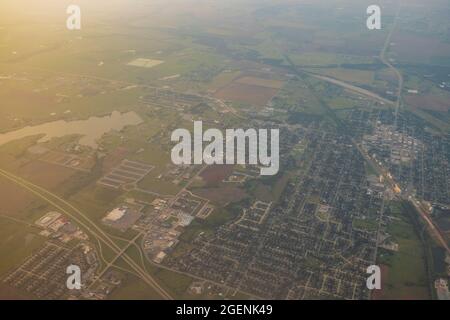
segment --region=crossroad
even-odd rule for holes
[[[96,239],[110,249],[116,254],[116,258],[121,256],[123,259],[135,273],[139,276],[164,299],[169,300],[173,299],[171,295],[163,288],[161,287],[151,275],[126,254],[125,250],[117,245],[108,234],[107,234],[91,220],[88,216],[63,199],[47,190],[11,173],[4,170],[0,169],[0,176],[27,190],[39,198],[43,200],[71,218]]]

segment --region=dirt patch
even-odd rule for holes
[[[7,102],[8,110],[17,110],[24,111],[31,108],[44,108],[48,109],[48,106],[55,104],[55,99],[53,96],[34,92],[27,90],[18,89],[10,88],[8,92],[1,92],[2,100],[3,101]]]
[[[19,290],[2,283],[0,285],[0,300],[29,300],[32,298]]]
[[[221,89],[216,92],[215,97],[220,99],[240,102],[247,103],[253,105],[263,106],[267,104],[277,93],[279,89],[270,88],[261,86],[245,84],[236,82],[234,82]]]
[[[420,109],[437,111],[444,112],[448,112],[450,109],[450,101],[442,97],[432,95],[414,96],[410,95],[405,97],[405,101],[410,105],[416,108]]]
[[[229,203],[234,202],[238,202],[245,198],[246,194],[244,190],[240,188],[231,186],[223,186],[225,187],[195,189],[194,193],[199,196],[205,198],[218,205],[223,206]]]
[[[389,271],[389,267],[386,265],[382,265],[384,264],[380,265],[381,273],[381,290],[374,290],[372,294],[372,299],[375,300],[381,300],[385,299],[385,294],[387,282]]]
[[[251,85],[258,86],[275,89],[279,89],[283,86],[283,82],[278,80],[267,79],[254,77],[246,76],[240,78],[235,81],[237,83]]]
[[[20,168],[19,175],[25,179],[30,181],[35,184],[47,189],[53,190],[57,189],[60,185],[76,174],[76,171],[65,167],[40,161],[33,161]]]
[[[215,185],[220,182],[229,177],[233,172],[234,166],[232,165],[214,165],[207,167],[200,175],[207,185]]]
[[[1,198],[5,200],[3,202],[2,200],[0,214],[11,216],[17,216],[23,211],[30,206],[35,199],[33,195],[26,190],[22,188],[17,186],[12,182],[1,176],[0,177],[0,190]]]
[[[401,59],[425,61],[433,59],[433,57],[438,56],[446,56],[450,55],[450,45],[439,40],[441,39],[426,36],[422,36],[412,35],[405,32],[398,32],[400,33],[395,33],[392,41],[395,43],[393,50]]]

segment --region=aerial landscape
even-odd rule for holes
[[[0,300],[450,300],[450,2],[446,0],[146,0],[1,0],[0,13]],[[378,24],[369,24],[379,14]]]

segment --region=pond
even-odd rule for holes
[[[113,130],[120,131],[125,127],[131,125],[138,125],[144,121],[134,112],[122,113],[115,111],[110,115],[102,117],[91,117],[86,120],[67,121],[63,120],[54,121],[34,126],[29,126],[13,131],[8,132],[0,135],[0,146],[12,141],[36,135],[45,135],[37,141],[40,143],[46,142],[54,138],[69,135],[80,135],[79,144],[94,148],[98,147],[97,142],[104,134]]]

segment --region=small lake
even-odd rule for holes
[[[97,141],[105,134],[113,130],[120,131],[125,127],[131,125],[138,125],[144,121],[134,112],[121,113],[114,110],[111,115],[100,117],[92,117],[86,120],[67,121],[61,120],[50,122],[34,126],[29,126],[13,131],[8,132],[0,135],[0,146],[12,141],[32,136],[45,134],[45,136],[38,140],[39,143],[46,142],[54,138],[69,135],[80,135],[79,144],[94,148],[98,147]]]

